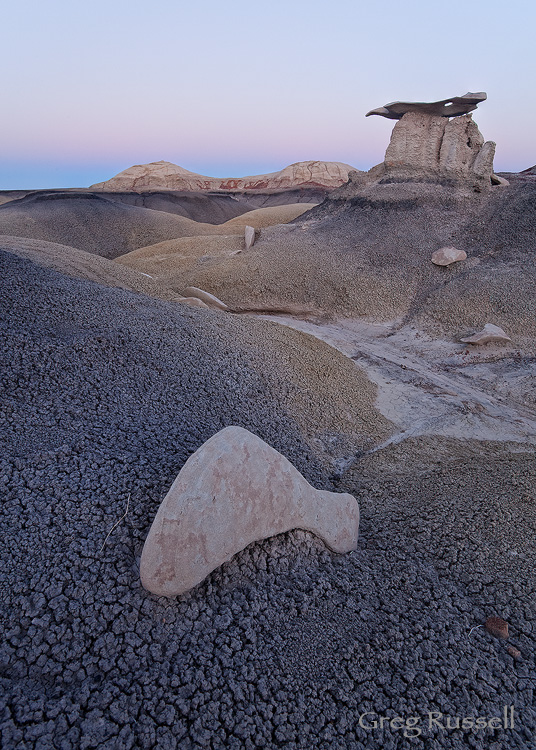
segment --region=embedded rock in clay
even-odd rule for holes
[[[492,174],[491,179],[492,185],[506,187],[510,185],[510,183],[508,180],[501,176],[496,174]]]
[[[191,296],[184,297],[180,297],[178,301],[184,304],[186,304],[192,307],[197,307],[202,308],[209,309],[209,306],[199,298]]]
[[[223,302],[213,295],[194,286],[184,289],[184,297],[190,297],[197,298],[205,303],[209,307],[226,311],[229,310],[228,306]]]
[[[465,260],[467,256],[466,252],[453,247],[444,247],[432,253],[431,261],[436,265],[443,266],[447,266],[455,262]]]
[[[255,229],[247,224],[245,227],[245,248],[246,250],[250,249],[253,245],[255,241]]]
[[[309,531],[320,537],[332,551],[341,553],[353,550],[357,544],[359,521],[359,508],[354,496],[318,490],[312,487],[291,463],[273,448],[245,429],[234,426],[225,428],[212,437],[188,459],[159,508],[146,540],[141,557],[140,573],[143,586],[156,595],[172,597],[186,592],[202,581],[211,572],[251,543],[297,528]]]
[[[501,327],[488,323],[487,323],[481,331],[472,335],[472,336],[461,339],[461,342],[479,345],[490,343],[504,343],[512,341],[507,335]]]

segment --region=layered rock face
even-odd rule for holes
[[[493,160],[495,149],[495,143],[485,141],[470,113],[450,120],[444,117],[417,112],[408,112],[398,121],[393,130],[390,143],[386,151],[384,163],[383,178],[404,181],[448,181],[465,184],[477,190],[490,189],[493,171]]]
[[[285,190],[303,187],[313,187],[336,188],[347,182],[349,173],[356,169],[348,164],[336,162],[308,161],[295,163],[277,172],[261,175],[232,178],[221,178],[209,177],[191,172],[165,160],[148,164],[133,166],[107,181],[92,185],[90,189],[110,191],[139,191],[156,189],[190,191],[209,191],[213,190],[232,191],[258,191]]]

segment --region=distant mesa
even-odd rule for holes
[[[272,191],[302,188],[336,188],[347,182],[350,171],[355,171],[355,167],[339,162],[307,161],[294,163],[277,172],[267,174],[234,178],[222,178],[210,177],[191,172],[175,164],[165,161],[160,161],[147,164],[132,166],[108,180],[91,186],[92,190],[115,191],[170,190],[191,191]]]

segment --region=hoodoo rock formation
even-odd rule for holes
[[[270,191],[317,187],[336,188],[344,184],[348,179],[349,172],[355,170],[351,165],[337,162],[307,161],[294,163],[277,172],[267,174],[234,178],[215,178],[194,173],[167,161],[161,161],[148,164],[132,166],[109,180],[90,186],[93,190],[116,191],[140,191],[156,189],[191,191]]]
[[[350,185],[357,188],[373,184],[410,183],[428,183],[468,192],[484,192],[491,189],[492,183],[495,143],[484,139],[470,113],[482,101],[486,100],[486,94],[482,92],[429,103],[395,102],[369,112],[366,116],[374,114],[397,120],[385,156],[384,162],[365,173],[351,173]]]

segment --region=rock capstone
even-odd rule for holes
[[[141,557],[140,571],[143,587],[156,595],[172,597],[186,592],[204,580],[206,576],[249,544],[294,529],[309,531],[321,538],[332,551],[342,553],[356,549],[359,523],[359,506],[353,496],[314,489],[287,459],[258,437],[243,428],[232,426],[222,430],[212,437],[187,460],[160,506],[146,540]]]
[[[409,112],[413,112],[444,117],[454,117],[466,114],[476,109],[479,103],[487,99],[487,94],[484,92],[475,93],[469,92],[463,96],[432,102],[392,102],[382,107],[371,110],[366,115],[367,117],[371,115],[379,115],[391,119],[399,119]]]

